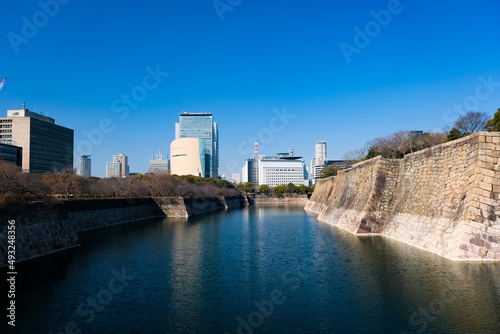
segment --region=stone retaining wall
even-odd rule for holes
[[[253,198],[253,204],[256,205],[272,205],[270,206],[279,205],[277,206],[284,205],[294,205],[305,206],[308,201],[307,195],[291,194],[286,194],[285,196],[279,197],[263,195],[258,195]]]
[[[217,210],[240,208],[245,206],[245,199],[242,195],[232,197],[194,198],[170,197],[154,198],[126,199],[75,200],[56,203],[37,203],[30,205],[0,209],[1,228],[0,233],[0,268],[7,265],[7,224],[9,220],[15,220],[16,242],[16,262],[24,261],[29,259],[78,246],[78,232],[95,229],[113,225],[152,218],[169,217],[185,217]]]
[[[318,181],[315,191],[306,206],[306,210],[317,213],[320,220],[333,224],[357,234],[381,234],[454,260],[500,260],[500,198],[500,133],[480,132],[467,137],[408,155],[403,159],[385,159],[378,157],[356,165],[349,169],[341,172],[335,177]]]
[[[78,232],[94,229],[117,224],[158,217],[165,217],[165,215],[152,199],[102,199],[100,200],[80,200],[55,203],[39,203],[18,207],[10,207],[6,209],[0,210],[0,218],[2,222],[2,229],[0,233],[0,267],[6,266],[7,242],[6,224],[8,220],[15,220],[16,242],[16,262],[22,261],[78,246]]]

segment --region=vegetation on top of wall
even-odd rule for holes
[[[257,189],[254,189],[253,184],[249,182],[241,182],[238,187],[247,193],[253,193],[269,195],[274,195],[279,196],[285,194],[306,194],[314,192],[314,186],[309,186],[301,185],[297,186],[292,183],[278,185],[274,187],[270,187],[269,185],[264,184],[260,185]]]
[[[240,191],[227,181],[215,179],[209,179],[174,176],[167,174],[154,174],[150,173],[143,175],[131,176],[124,178],[84,178],[75,174],[73,170],[46,174],[31,174],[22,172],[19,167],[9,163],[0,162],[0,206],[6,206],[16,204],[21,204],[34,201],[56,201],[61,199],[110,198],[123,198],[169,196],[190,196],[194,197],[233,196],[240,195]]]
[[[182,176],[173,175],[174,177],[178,177],[187,181],[192,184],[211,184],[219,188],[235,188],[234,184],[229,181],[216,178],[205,178],[197,176],[189,175],[180,175]]]
[[[336,176],[339,170],[343,169],[342,168],[336,165],[330,165],[321,170],[320,173],[319,178],[326,178],[332,176]]]
[[[486,130],[491,132],[496,131],[500,131],[500,107],[496,113],[495,113],[493,118],[489,120],[485,126],[485,128]]]
[[[407,154],[411,153],[450,141],[461,138],[479,131],[500,131],[500,107],[491,120],[487,113],[477,112],[469,112],[459,117],[450,131],[424,133],[420,134],[413,131],[399,131],[384,137],[377,138],[370,142],[363,148],[350,151],[344,154],[344,159],[351,160],[355,163],[373,158],[380,155],[385,158],[402,158]],[[325,171],[325,173],[330,172],[334,171]]]
[[[488,123],[494,120],[489,120],[489,116],[487,113],[477,112],[469,112],[459,117],[455,123],[451,131],[447,135],[447,141],[452,141],[472,134],[476,132],[481,131],[487,130]]]

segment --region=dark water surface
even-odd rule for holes
[[[82,247],[18,265],[16,333],[114,333],[500,333],[500,264],[454,263],[431,254],[382,237],[359,238],[322,222],[304,212],[302,208],[253,208],[226,212],[188,219],[169,219],[138,222],[85,233],[82,237]],[[7,289],[2,281],[2,292]]]

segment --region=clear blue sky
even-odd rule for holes
[[[362,146],[369,140],[400,130],[431,130],[453,125],[457,112],[446,112],[456,104],[468,104],[468,108],[493,114],[500,105],[500,84],[491,84],[476,90],[481,83],[479,76],[500,83],[500,37],[498,26],[499,1],[454,1],[402,0],[399,5],[393,1],[350,1],[312,0],[308,1],[220,0],[218,13],[212,0],[111,1],[79,0],[60,0],[59,9],[49,5],[47,16],[37,1],[13,1],[3,4],[1,14],[0,77],[8,77],[0,96],[0,115],[26,100],[28,109],[54,116],[56,123],[75,130],[75,164],[79,153],[92,155],[92,175],[105,177],[105,163],[111,161],[114,154],[124,153],[129,156],[131,172],[147,172],[149,159],[161,148],[166,154],[174,137],[174,124],[181,112],[212,112],[220,130],[220,172],[224,174],[240,173],[245,159],[251,157],[256,137],[263,155],[285,151],[291,147],[309,163],[317,140],[327,140],[329,159],[341,158],[344,152]],[[147,66],[154,72],[158,64],[161,74],[158,86],[148,75]],[[393,12],[378,19],[384,24],[376,23],[371,11],[378,13],[389,8]],[[285,110],[295,118],[276,119],[273,110]],[[133,92],[137,95],[128,108],[120,98]],[[348,44],[357,50],[346,57],[341,47]],[[83,131],[94,133],[94,143],[89,145]],[[100,123],[107,123],[101,139],[96,134]],[[356,27],[369,36],[356,38]],[[144,89],[144,78],[150,91]]]

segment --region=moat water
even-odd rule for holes
[[[320,221],[300,208],[252,208],[223,212],[187,219],[170,218],[133,223],[85,233],[81,237],[81,247],[18,265],[16,304],[16,333],[321,333],[500,333],[500,264],[456,263],[383,237],[357,237]]]

